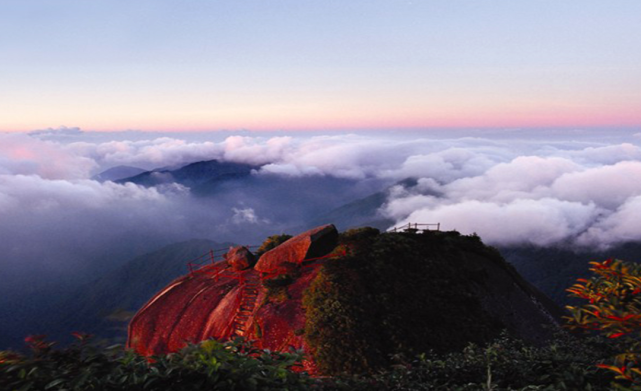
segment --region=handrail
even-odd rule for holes
[[[216,281],[224,275],[227,277],[238,280],[241,285],[243,284],[245,278],[242,271],[233,271],[227,268],[227,264],[223,264],[224,259],[223,254],[218,256],[222,259],[217,259],[215,256],[215,252],[220,251],[227,251],[227,249],[214,249],[194,259],[188,263],[189,271],[191,275],[198,273],[208,274],[214,277]],[[339,256],[343,256],[347,254],[347,250],[343,248],[343,251],[339,253],[331,253],[324,256],[298,260],[296,264],[306,267],[319,260],[331,258]],[[260,279],[263,280],[278,274],[278,268],[261,273]],[[196,261],[206,258],[207,256],[211,262],[205,263],[205,261],[197,263]],[[243,246],[249,248],[255,248],[259,246]],[[206,270],[204,266],[210,266]]]
[[[440,222],[438,223],[408,223],[398,227],[394,227],[386,232],[403,232],[416,233],[419,231],[424,231],[422,232],[433,230],[429,227],[436,227],[435,231],[440,231]],[[419,228],[424,227],[426,228]]]
[[[206,253],[187,262],[187,264],[190,274],[200,269],[208,264],[213,264],[218,263],[224,261],[224,256],[229,250],[229,248],[225,248],[211,249]],[[246,245],[245,247],[249,249],[260,247],[255,245]]]

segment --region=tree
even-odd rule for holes
[[[600,333],[617,342],[624,351],[616,356],[612,364],[598,364],[599,367],[610,370],[616,373],[616,378],[637,384],[641,383],[641,265],[626,262],[619,260],[609,259],[602,262],[591,262],[591,271],[596,275],[590,279],[579,279],[568,291],[572,296],[588,301],[583,306],[568,306],[572,316],[567,317],[569,329]]]

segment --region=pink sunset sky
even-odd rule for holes
[[[641,127],[641,2],[617,0],[608,3],[590,0],[519,2],[501,0],[489,2],[465,1],[312,1],[182,2],[174,0],[128,2],[102,0],[83,3],[67,0],[54,2],[8,0],[0,5],[0,31],[3,60],[0,64],[0,131],[27,131],[64,125],[99,131],[115,130],[188,131],[231,129],[268,130],[298,130],[481,127]]]

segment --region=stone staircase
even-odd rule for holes
[[[256,273],[247,273],[246,278],[241,286],[240,299],[240,305],[234,317],[232,324],[232,337],[239,336],[246,336],[249,320],[253,313],[255,308],[259,292],[261,282]]]

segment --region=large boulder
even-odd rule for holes
[[[338,234],[335,225],[329,224],[309,230],[290,239],[262,255],[254,267],[256,271],[264,273],[275,274],[287,273],[291,266],[300,264],[304,260],[319,257],[326,255],[334,249],[337,244]]]
[[[224,258],[228,263],[232,269],[238,271],[247,269],[254,266],[256,262],[256,258],[247,247],[241,246],[233,247],[224,255]]]

